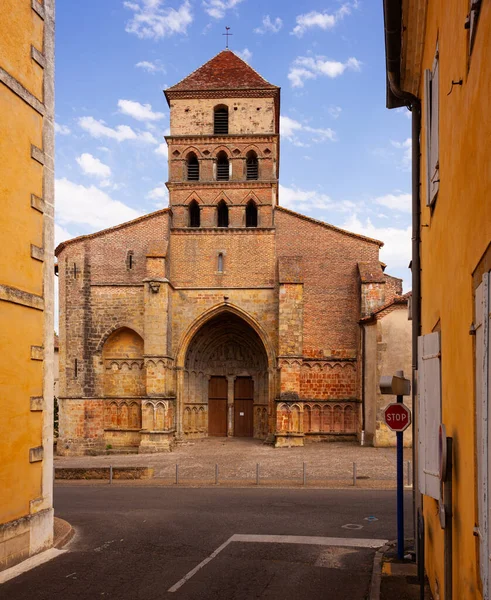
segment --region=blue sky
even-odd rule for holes
[[[167,205],[167,152],[163,138],[169,125],[169,112],[162,90],[174,84],[225,48],[225,24],[231,27],[230,47],[270,82],[281,87],[281,132],[280,205],[385,242],[380,258],[388,264],[388,272],[404,278],[406,292],[409,288],[410,230],[410,120],[407,110],[388,111],[385,107],[385,75],[382,0],[356,0],[345,2],[309,0],[299,3],[271,0],[86,0],[82,2],[58,2],[56,30],[56,166],[57,242],[123,222]]]

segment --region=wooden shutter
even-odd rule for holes
[[[437,48],[432,70],[425,70],[424,75],[424,101],[425,123],[426,149],[426,163],[427,205],[432,205],[436,198],[439,188],[440,175],[439,172],[439,57]]]
[[[476,291],[475,303],[476,361],[476,447],[477,469],[478,522],[480,565],[480,571],[483,587],[484,599],[489,599],[489,549],[490,545],[489,534],[490,511],[489,492],[489,469],[490,465],[489,454],[490,422],[489,418],[491,378],[490,323],[491,300],[490,295],[490,274],[486,273],[480,286]]]
[[[436,332],[418,338],[418,447],[419,461],[419,487],[421,493],[436,499],[440,499],[439,458],[438,439],[441,420],[441,367],[440,344],[440,333]]]
[[[431,108],[430,112],[431,124],[430,149],[430,205],[434,202],[438,193],[440,176],[439,173],[439,68],[438,49],[437,51],[433,66],[431,78]]]

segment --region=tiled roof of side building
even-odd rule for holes
[[[165,93],[176,91],[192,91],[249,89],[280,89],[267,81],[244,61],[233,52],[229,50],[224,50],[179,82],[165,91]]]

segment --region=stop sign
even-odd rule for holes
[[[409,408],[402,403],[390,403],[385,409],[384,414],[385,422],[390,429],[397,432],[402,432],[411,424],[411,413]]]

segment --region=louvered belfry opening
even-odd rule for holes
[[[229,122],[228,108],[222,105],[215,107],[214,112],[214,135],[227,135],[229,132],[229,127],[228,120]]]
[[[217,156],[217,181],[229,181],[229,161],[227,155],[224,151],[220,151]]]
[[[246,227],[257,227],[258,223],[258,212],[256,203],[250,199],[246,206]]]
[[[199,181],[199,164],[198,159],[195,153],[192,152],[188,154],[186,163],[187,169],[187,181]]]
[[[225,228],[229,226],[229,216],[228,207],[225,201],[221,200],[218,204],[217,209],[217,226],[220,227],[225,227]]]
[[[193,199],[189,205],[189,226],[195,228],[200,227],[200,210],[198,202]]]
[[[258,159],[256,153],[253,151],[249,151],[246,157],[246,176],[247,180],[258,180]]]

